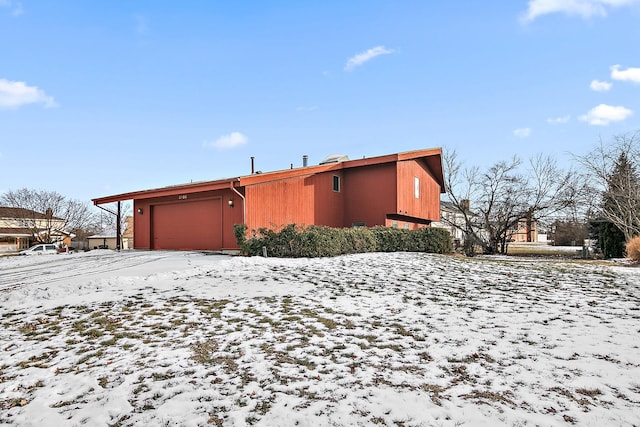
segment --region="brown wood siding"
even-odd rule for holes
[[[274,229],[288,224],[309,225],[314,224],[314,190],[315,180],[313,176],[303,176],[246,186],[245,193],[247,200],[247,216],[246,221],[248,229],[252,230],[264,227]]]
[[[314,195],[314,216],[316,225],[322,225],[339,228],[344,226],[345,190],[344,171],[336,170],[338,171],[326,172],[313,176]],[[334,176],[338,176],[340,185],[339,191],[334,191],[333,184]]]
[[[398,210],[397,214],[426,220],[439,221],[439,200],[441,189],[431,173],[421,162],[414,160],[397,162],[397,200]],[[415,198],[415,180],[416,176],[419,180],[419,198]]]
[[[363,223],[367,226],[385,225],[386,215],[395,213],[396,207],[396,175],[395,162],[386,164],[374,165],[363,167],[345,169],[343,183],[345,202],[344,226],[349,227],[356,223]]]

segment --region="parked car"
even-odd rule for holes
[[[57,254],[57,247],[53,244],[39,244],[31,247],[25,250],[20,251],[19,255],[32,255],[53,254]]]

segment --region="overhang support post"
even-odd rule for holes
[[[121,201],[118,201],[117,204],[116,225],[116,248],[118,252],[120,251],[121,247]]]

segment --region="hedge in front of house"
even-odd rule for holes
[[[328,257],[346,254],[374,252],[396,252],[401,251],[439,253],[452,253],[451,237],[447,230],[435,228],[424,228],[416,230],[406,230],[394,228],[380,227],[369,228],[361,227],[339,229],[323,226],[301,227],[291,223],[277,232],[271,229],[263,228],[252,230],[250,238],[246,238],[246,225],[235,225],[235,234],[243,255],[263,255],[265,250],[268,256],[279,257]]]

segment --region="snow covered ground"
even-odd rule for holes
[[[471,259],[411,253],[365,254],[323,259],[275,259],[231,257],[198,253],[94,251],[82,254],[0,258],[0,425],[37,426],[223,425],[304,426],[345,425],[455,426],[538,425],[626,426],[640,425],[640,268],[611,264],[504,258]]]

